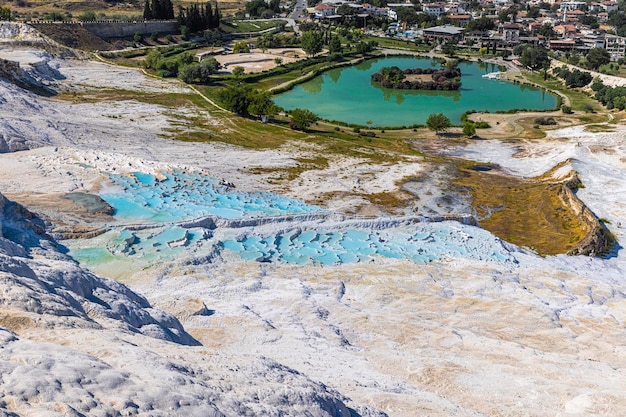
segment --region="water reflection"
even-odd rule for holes
[[[381,87],[375,83],[371,84],[382,92],[384,101],[395,100],[396,104],[400,105],[405,101],[407,97],[438,97],[451,99],[454,102],[459,102],[461,95],[461,91],[458,90],[454,91],[428,90],[407,90],[384,88]]]
[[[319,76],[314,78],[310,81],[303,84],[302,83],[302,87],[307,93],[312,94],[316,94],[321,93],[324,80],[324,77],[319,77]]]
[[[335,84],[339,81],[341,74],[341,69],[334,69],[327,72],[328,76]]]

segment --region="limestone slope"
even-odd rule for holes
[[[5,415],[108,415],[192,416],[299,415],[305,412],[312,416],[384,415],[366,407],[359,413],[345,406],[346,398],[297,372],[266,358],[254,356],[228,356],[200,347],[198,342],[186,333],[178,320],[171,315],[153,308],[144,298],[118,282],[98,277],[83,269],[62,253],[62,247],[45,235],[43,222],[24,208],[0,196],[0,222],[2,226],[0,242],[0,372],[2,379],[0,386],[0,411]]]

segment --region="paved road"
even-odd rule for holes
[[[296,20],[300,20],[304,19],[303,14],[304,13],[306,13],[307,4],[306,0],[295,0],[295,4],[294,9],[287,17],[290,19]]]

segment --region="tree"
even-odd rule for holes
[[[266,116],[273,116],[278,113],[278,109],[279,109],[271,99],[271,95],[268,91],[263,91],[253,90],[249,95],[249,101],[248,110],[249,114],[261,117]]]
[[[371,44],[370,43],[361,41],[356,46],[356,52],[363,55],[369,53],[373,48]]]
[[[337,54],[342,52],[342,47],[341,42],[338,36],[332,36],[329,42],[328,48],[330,54]]]
[[[248,53],[250,52],[248,44],[244,41],[238,41],[240,42],[235,42],[233,46],[233,53]]]
[[[543,36],[548,39],[552,39],[555,37],[555,33],[551,24],[549,23],[544,23],[537,31],[537,33]]]
[[[296,108],[290,112],[291,120],[290,125],[293,129],[304,130],[308,128],[312,124],[319,120],[318,116],[309,110],[305,109]]]
[[[244,67],[240,66],[235,66],[232,71],[232,75],[233,75],[238,78],[239,77],[245,73],[245,71]]]
[[[493,23],[493,19],[486,17],[482,17],[475,20],[470,21],[467,25],[467,31],[470,32],[477,30],[483,32],[487,32],[485,31],[491,30],[497,26]]]
[[[4,20],[8,21],[11,20],[11,10],[7,7],[0,7],[0,21]]]
[[[277,57],[274,59],[274,63],[279,66],[282,64],[283,60],[281,57]]]
[[[92,21],[96,21],[96,15],[94,11],[87,11],[83,13],[77,18],[81,21],[86,22]]]
[[[238,84],[238,85],[227,87],[229,88],[223,90],[218,93],[218,99],[224,107],[233,112],[246,117],[249,113],[248,109],[250,102],[250,96],[252,92],[252,88],[244,84]]]
[[[475,136],[476,134],[476,128],[473,122],[466,122],[464,125],[463,129],[463,133],[466,137],[470,138]]]
[[[144,7],[143,16],[144,20],[150,20],[153,18],[152,11],[150,5],[149,0],[145,0]]]
[[[602,48],[591,48],[587,54],[586,59],[587,61],[594,70],[596,70],[602,65],[606,64],[610,62],[610,55],[606,49]]]
[[[415,8],[411,7],[402,7],[397,10],[397,15],[398,21],[406,22],[408,24],[413,24],[420,23],[419,20],[418,15],[416,12]]]
[[[449,118],[442,113],[431,113],[426,121],[426,125],[430,131],[435,131],[437,135],[441,132],[446,130],[447,128],[451,127],[451,123]]]
[[[211,57],[197,64],[185,65],[179,72],[179,76],[185,83],[208,83],[211,75],[215,74],[221,67],[220,63],[215,58]]]
[[[445,55],[450,56],[454,56],[454,55],[456,51],[456,46],[451,43],[448,42],[441,46],[441,50]]]
[[[529,67],[534,70],[544,67],[545,63],[549,63],[550,59],[547,52],[544,48],[536,47],[531,47],[529,46],[524,49],[520,57],[520,61],[523,66]]]
[[[265,34],[258,39],[257,44],[258,48],[259,48],[264,52],[268,49],[272,48],[276,46],[277,42],[273,34],[269,33]]]
[[[181,39],[186,41],[189,40],[190,34],[190,30],[187,26],[184,25],[180,26],[181,38]]]
[[[321,31],[307,31],[302,34],[301,39],[301,44],[302,48],[308,56],[314,56],[318,53],[322,51],[323,45],[323,37]]]

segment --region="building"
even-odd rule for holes
[[[609,35],[607,34],[605,38],[605,48],[611,56],[611,60],[615,61],[626,57],[626,37],[622,37],[613,35]]]
[[[468,25],[471,20],[471,15],[467,14],[452,14],[454,15],[450,15],[447,17],[451,20],[454,25],[460,27],[464,27]]]
[[[320,19],[322,19],[330,16],[335,14],[335,12],[336,8],[326,3],[320,3],[314,7],[314,14],[315,18]]]
[[[501,34],[501,38],[503,42],[509,45],[518,44],[520,39],[520,25],[516,24],[504,24],[499,27],[499,33]]]
[[[582,1],[569,1],[567,2],[562,2],[560,6],[560,10],[567,10],[571,11],[576,10],[581,10],[587,7],[587,3]]]
[[[446,3],[432,3],[428,4],[425,4],[422,6],[423,12],[436,17],[440,17],[446,13],[445,6],[446,8]]]
[[[455,26],[449,25],[442,25],[444,26],[439,26],[423,29],[423,36],[428,38],[432,40],[435,39],[456,40],[460,39],[462,35],[463,29]]]

